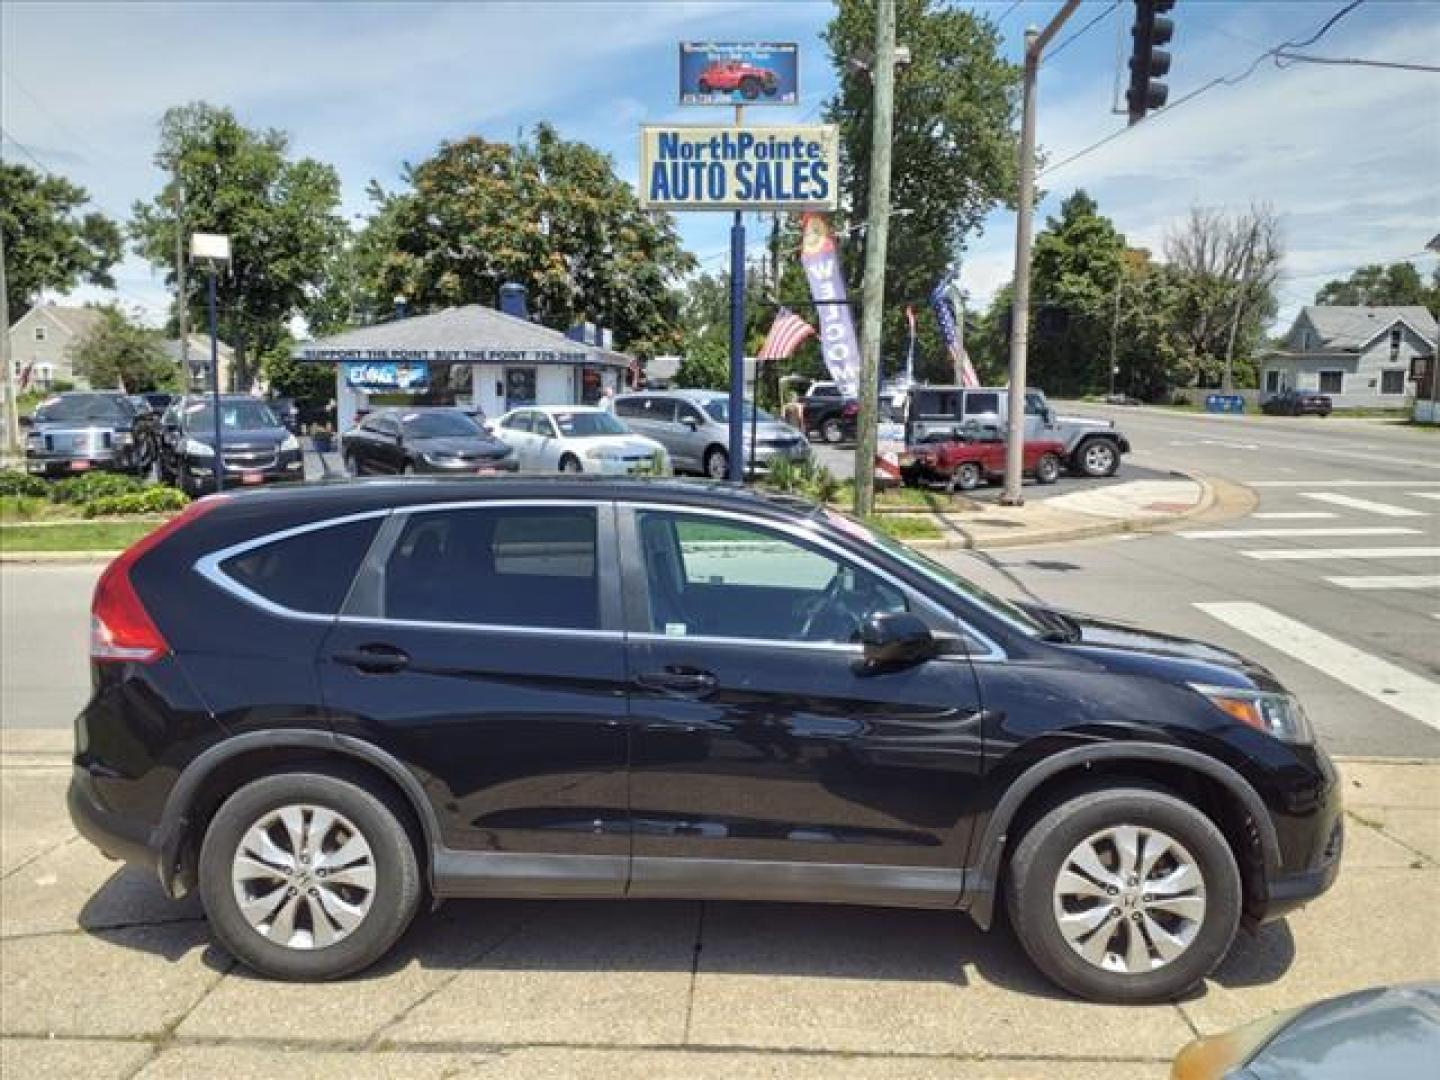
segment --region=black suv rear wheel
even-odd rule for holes
[[[1234,939],[1242,905],[1241,880],[1233,855],[1218,827],[1200,811],[1166,792],[1138,787],[1122,787],[1083,793],[1052,809],[1029,828],[1012,856],[1007,881],[1008,911],[1024,949],[1046,977],[1075,994],[1098,1001],[1133,1003],[1167,1000],[1190,989],[1222,960]]]
[[[405,930],[417,909],[421,885],[414,845],[401,820],[402,810],[355,778],[309,770],[266,777],[245,785],[223,802],[206,831],[200,855],[200,892],[214,935],[227,950],[257,972],[278,979],[311,981],[337,978],[364,969],[385,954]]]

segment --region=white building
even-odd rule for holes
[[[591,328],[590,341],[578,340],[520,317],[478,305],[468,305],[419,316],[403,318],[300,344],[292,355],[303,361],[336,365],[336,424],[341,431],[353,424],[357,415],[377,406],[403,403],[464,405],[478,408],[488,417],[525,405],[597,404],[606,390],[621,391],[633,359],[597,343],[604,336]]]
[[[1303,308],[1279,349],[1262,356],[1259,374],[1261,400],[1288,389],[1315,391],[1331,396],[1335,408],[1407,408],[1416,393],[1411,371],[1436,353],[1437,327],[1435,317],[1423,307],[1313,306]]]

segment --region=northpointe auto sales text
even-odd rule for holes
[[[749,131],[690,139],[677,132],[659,132],[657,160],[652,162],[649,179],[649,199],[654,202],[715,201],[824,201],[830,196],[831,164],[826,158],[823,143],[798,136],[784,138],[760,137]]]

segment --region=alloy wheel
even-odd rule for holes
[[[1085,449],[1083,457],[1084,466],[1087,473],[1098,476],[1108,474],[1114,463],[1115,452],[1106,442],[1095,442]]]
[[[1188,950],[1203,926],[1207,909],[1205,882],[1196,858],[1174,838],[1152,827],[1120,825],[1098,830],[1075,846],[1066,858],[1053,886],[1053,913],[1062,936],[1077,954],[1096,968],[1126,974],[1139,974],[1167,966]]]
[[[242,915],[254,931],[275,944],[298,950],[322,949],[346,938],[362,924],[375,899],[377,878],[374,854],[365,836],[343,815],[320,805],[287,805],[266,813],[246,831],[232,858],[231,876],[235,899]]]

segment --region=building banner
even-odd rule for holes
[[[802,216],[801,260],[816,307],[822,356],[830,375],[847,397],[858,397],[859,388],[860,353],[854,327],[836,241],[825,218],[821,214],[807,213]]]
[[[679,101],[683,105],[798,105],[798,46],[792,43],[683,42],[680,46]]]
[[[429,364],[413,362],[385,362],[363,361],[346,363],[344,367],[346,385],[354,389],[370,392],[423,392],[429,388]]]

